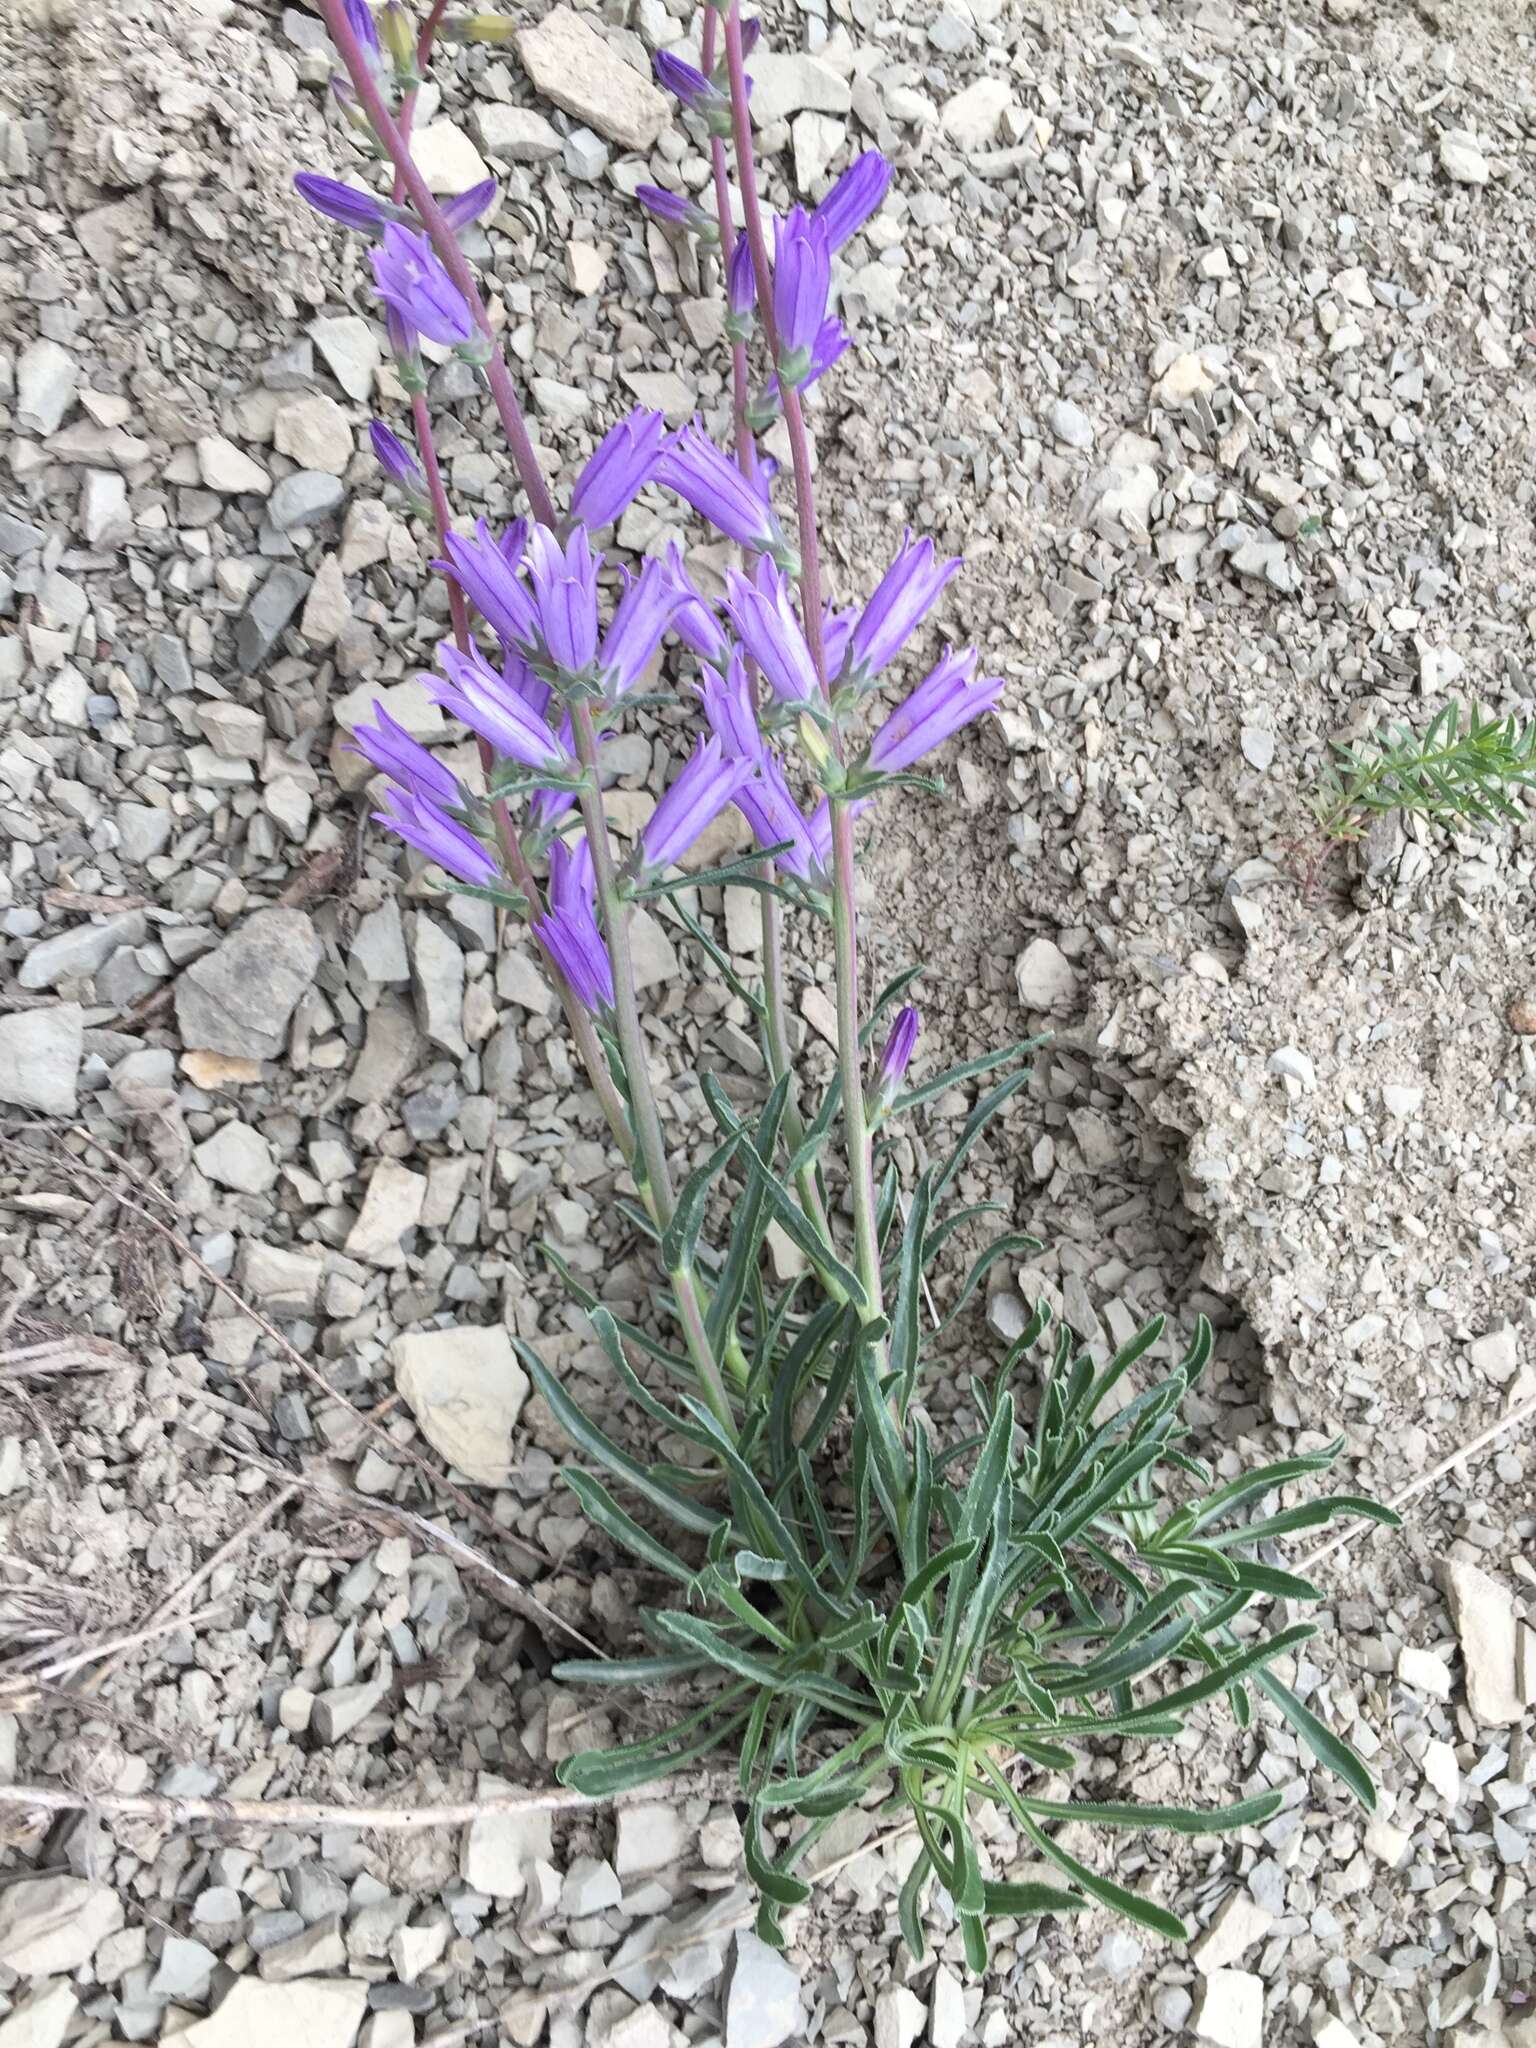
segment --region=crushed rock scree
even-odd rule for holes
[[[1170,1358],[1203,1312],[1221,1333],[1195,1418],[1222,1473],[1346,1433],[1348,1485],[1401,1486],[1536,1391],[1529,1137],[1536,1066],[1530,831],[1451,834],[1384,821],[1299,896],[1301,803],[1330,739],[1430,717],[1452,691],[1529,715],[1530,479],[1521,397],[1532,341],[1529,25],[1514,8],[1196,7],[1180,19],[1065,2],[1046,26],[993,0],[847,23],[840,8],[771,21],[752,106],[774,206],[814,201],[856,151],[877,144],[898,162],[894,194],[838,262],[855,347],[813,405],[835,596],[868,590],[907,524],[968,561],[912,664],[965,637],[1009,684],[997,720],[946,763],[951,800],[894,799],[865,855],[871,983],[923,957],[926,1072],[1049,1027],[1029,1088],[961,1177],[959,1200],[1007,1199],[1046,1249],[993,1278],[987,1357],[1043,1296],[1101,1357],[1164,1306]],[[526,1621],[391,1511],[423,1511],[616,1650],[647,1593],[555,1483],[570,1449],[522,1380],[509,1337],[528,1339],[620,1434],[639,1427],[536,1247],[550,1240],[622,1315],[648,1314],[648,1269],[614,1221],[619,1169],[528,955],[366,825],[368,770],[345,744],[375,695],[466,775],[474,755],[414,682],[446,624],[419,527],[378,483],[364,429],[402,416],[359,245],[316,225],[288,187],[298,164],[364,176],[322,111],[331,61],[315,16],[167,0],[83,0],[64,21],[24,6],[0,19],[10,105],[0,116],[0,460],[0,1101],[19,1118],[78,1118],[83,1165],[169,1191],[184,1238],[384,1431],[368,1436],[253,1324],[34,1130],[0,1149],[7,1340],[108,1346],[111,1370],[68,1373],[0,1401],[0,1549],[55,1589],[57,1641],[128,1634],[206,1564],[208,1617],[123,1654],[92,1704],[0,1713],[0,1775],[115,1791],[419,1802],[534,1782],[641,1710],[559,1685]],[[1274,1824],[1213,1847],[1105,1835],[1081,1846],[1199,1929],[1188,1956],[1106,1923],[1021,1925],[974,1984],[941,1900],[921,1970],[899,1956],[892,1905],[912,1851],[858,1814],[782,1958],[755,1944],[731,1806],[661,1790],[625,1813],[543,1814],[449,1836],[16,1822],[0,1894],[0,2027],[36,2048],[95,2037],[386,2048],[500,2015],[509,2040],[660,2048],[685,2018],[728,2045],[1158,2037],[1527,2047],[1536,1688],[1529,1437],[1513,1433],[1418,1500],[1402,1537],[1366,1536],[1322,1568],[1335,1619],[1291,1682],[1372,1758],[1382,1805],[1362,1817],[1271,1718],[1093,1770],[1097,1792],[1173,1802],[1297,1784]],[[435,186],[498,177],[503,203],[471,237],[552,474],[567,483],[612,417],[637,400],[725,428],[717,281],[627,196],[643,180],[700,193],[708,158],[650,75],[656,46],[698,54],[683,21],[643,0],[626,24],[566,5],[437,67],[419,121]],[[696,1074],[762,1099],[750,1018],[721,991],[694,1002],[664,914],[641,929],[657,1078],[699,1153],[711,1130]],[[461,516],[510,517],[508,469],[463,365],[437,364],[432,386],[446,476]],[[632,834],[685,735],[662,711],[616,745],[615,829]],[[826,960],[794,930],[795,1028],[828,1074]],[[347,1483],[384,1523],[300,1491],[257,1529],[273,1467]],[[899,1136],[908,1183],[970,1107],[958,1090]],[[737,890],[698,906],[752,972],[757,924]],[[503,1537],[421,1483],[411,1449],[461,1474]],[[623,550],[663,546],[676,510],[650,492],[619,523]],[[1001,1821],[985,1853],[1000,1876],[1027,1860]],[[976,1356],[927,1395],[942,1430]]]

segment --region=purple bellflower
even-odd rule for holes
[[[590,529],[604,527],[619,517],[651,478],[665,437],[665,422],[662,412],[637,409],[609,430],[583,468],[575,484],[570,505],[570,519]]]
[[[825,319],[830,280],[830,251],[825,232],[815,225],[799,205],[786,217],[775,220],[774,310],[779,352],[778,375],[796,389],[805,382]]]
[[[557,840],[550,849],[549,913],[532,927],[579,999],[589,1011],[610,1010],[615,1002],[611,965],[593,910],[592,860],[588,843],[583,836],[570,848]]]
[[[706,720],[727,758],[760,761],[767,749],[759,724],[745,667],[739,655],[732,652],[727,667],[706,672],[697,687]]]
[[[376,724],[359,724],[347,749],[367,759],[373,767],[390,777],[406,794],[455,807],[463,805],[463,795],[455,776],[423,746],[410,736],[377,700],[373,707]]]
[[[742,321],[753,312],[756,302],[756,277],[751,248],[748,238],[743,234],[737,240],[732,251],[727,274],[727,289],[729,314]]]
[[[915,1006],[907,1005],[899,1012],[882,1052],[874,1078],[869,1107],[876,1116],[886,1110],[894,1100],[904,1078],[915,1048],[921,1025],[920,1015]]]
[[[435,253],[425,232],[414,233],[394,221],[384,227],[381,246],[369,252],[379,296],[413,329],[440,346],[469,342],[474,332],[468,306]]]
[[[838,609],[828,602],[823,609],[823,654],[828,680],[838,677],[842,671],[853,626],[858,615],[855,611]]]
[[[545,722],[475,648],[465,653],[446,640],[439,644],[437,658],[447,680],[432,675],[425,678],[429,694],[439,705],[485,739],[496,752],[529,768],[563,774],[573,773],[574,765]]]
[[[802,632],[787,577],[765,556],[759,563],[753,580],[733,569],[726,572],[726,608],[747,652],[761,669],[776,697],[787,704],[819,700],[822,694],[812,657]]]
[[[787,544],[769,503],[765,482],[752,480],[694,424],[676,433],[664,448],[656,467],[656,480],[675,491],[723,534],[756,552],[772,554],[777,561],[787,558]]]
[[[706,244],[719,240],[718,222],[694,201],[650,184],[635,187],[634,196],[646,211],[667,224],[681,227],[695,234]]]
[[[385,808],[373,814],[375,820],[461,881],[483,886],[494,884],[500,876],[499,866],[479,840],[463,826],[448,817],[429,799],[392,786],[384,797]]]
[[[801,376],[791,378],[792,386],[802,391],[806,390],[837,362],[851,345],[851,338],[839,320],[830,317],[821,324]],[[782,394],[779,376],[773,376],[762,394],[748,409],[748,421],[758,432],[772,425],[782,409]]]
[[[504,649],[501,667],[502,680],[506,688],[521,698],[538,717],[547,721],[553,693],[551,684],[535,672],[524,658],[514,649]]]
[[[977,657],[974,647],[956,653],[948,648],[940,662],[883,724],[868,750],[867,763],[870,769],[891,774],[908,768],[922,756],[997,704],[1005,687],[1001,677],[973,680]]]
[[[390,479],[417,498],[426,498],[428,489],[426,477],[415,457],[393,431],[381,421],[372,420],[369,429],[371,447],[381,467]]]
[[[382,54],[378,28],[368,0],[344,0],[344,11],[348,22],[366,54],[376,58]]]
[[[678,862],[753,773],[753,762],[727,759],[717,737],[699,741],[692,755],[658,803],[641,834],[637,863],[639,874],[647,881]]]
[[[451,533],[445,539],[447,560],[433,565],[452,575],[466,598],[507,645],[533,646],[538,636],[538,613],[526,584],[517,573],[528,530],[520,520],[498,544],[484,520],[480,520],[473,540]],[[506,541],[516,536],[516,555],[509,561]]]
[[[396,209],[372,195],[353,186],[319,173],[300,172],[293,179],[294,187],[311,208],[330,220],[373,237],[381,236],[386,226],[400,217]]]
[[[644,561],[639,576],[630,580],[603,639],[599,661],[607,696],[612,702],[634,688],[682,600],[668,565],[655,557]]]
[[[548,528],[536,527],[529,536],[527,551],[529,571],[538,608],[542,638],[553,665],[572,677],[588,670],[596,651],[598,631],[597,563],[592,555],[585,528],[576,526],[563,548]]]
[[[908,532],[899,553],[858,617],[851,636],[848,658],[855,679],[865,684],[901,650],[960,565],[959,558],[936,562],[932,541],[926,537],[915,543]]]
[[[861,155],[838,179],[816,208],[812,218],[825,235],[830,252],[837,252],[879,208],[892,182],[893,166],[878,150],[870,150]]]
[[[804,816],[790,791],[781,764],[766,743],[759,726],[745,667],[739,656],[733,655],[726,670],[706,675],[698,687],[706,719],[726,758],[750,764],[755,771],[735,792],[732,800],[743,814],[761,848],[789,844],[776,858],[785,869],[808,881],[814,876],[816,857]]]

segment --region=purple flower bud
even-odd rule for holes
[[[384,228],[381,246],[369,252],[379,296],[410,326],[430,340],[445,346],[469,341],[474,330],[466,303],[432,248],[429,238],[392,222]]]
[[[726,609],[746,649],[764,673],[775,695],[783,702],[794,703],[821,698],[822,693],[812,657],[801,630],[787,578],[765,557],[760,561],[753,581],[734,569],[727,572]]]
[[[880,207],[892,181],[893,167],[878,150],[870,150],[861,155],[838,179],[813,212],[813,220],[825,235],[829,250],[836,253]]]
[[[373,814],[375,820],[460,880],[482,886],[495,882],[501,872],[484,846],[466,828],[443,814],[429,799],[392,787],[385,796],[385,809]]]
[[[997,704],[1005,687],[1001,677],[972,681],[977,659],[974,647],[957,654],[948,649],[939,663],[886,720],[868,750],[867,763],[871,769],[892,774],[907,768],[935,747]]]
[[[590,529],[602,528],[618,518],[652,477],[665,435],[665,422],[662,412],[637,409],[609,430],[583,468],[573,489],[570,506],[570,519]]]
[[[743,58],[750,56],[757,46],[761,37],[763,24],[760,15],[743,21],[741,28],[741,45]]]
[[[914,1006],[906,1005],[899,1013],[884,1048],[876,1071],[871,1108],[876,1111],[886,1108],[894,1099],[908,1068],[920,1031],[920,1014]]]
[[[697,686],[706,720],[727,758],[761,761],[766,749],[745,667],[739,655],[732,653],[724,671],[713,669],[708,671]]]
[[[959,557],[937,563],[932,541],[926,537],[915,544],[908,532],[900,552],[866,604],[852,632],[849,659],[854,675],[864,683],[885,666],[901,649],[960,566]]]
[[[830,252],[824,231],[816,227],[799,205],[786,218],[775,220],[774,310],[780,359],[778,372],[796,386],[802,382],[825,316],[830,280]]]
[[[352,743],[345,749],[366,758],[374,768],[386,774],[408,794],[455,807],[463,806],[463,794],[455,777],[427,749],[409,735],[377,700],[373,707],[376,724],[359,724],[354,730]]]
[[[370,439],[374,454],[385,474],[394,482],[418,497],[425,497],[428,489],[426,478],[418,462],[395,433],[381,421],[372,420],[369,429]]]
[[[534,932],[584,1008],[593,1013],[611,1011],[614,1005],[614,989],[610,959],[593,916],[554,910],[531,926]]]
[[[489,178],[474,185],[462,194],[441,202],[441,210],[444,218],[456,237],[479,219],[496,201],[500,189],[495,178]]]
[[[532,647],[538,636],[538,616],[531,594],[482,519],[473,541],[456,534],[448,534],[445,541],[447,561],[433,564],[453,577],[468,600],[506,643]],[[519,556],[526,529],[519,536]]]
[[[447,678],[424,677],[431,699],[486,740],[500,754],[527,767],[565,774],[572,771],[572,763],[545,723],[475,648],[465,653],[446,640],[439,644],[436,657]]]
[[[726,759],[718,738],[703,739],[659,802],[641,834],[638,863],[639,873],[648,881],[679,860],[754,772],[752,762]]]
[[[838,677],[842,671],[853,626],[858,615],[850,610],[841,610],[827,603],[823,610],[823,657],[829,681]]]
[[[592,916],[595,899],[595,877],[590,845],[584,833],[570,842],[558,841],[551,847],[548,899],[555,910]]]
[[[381,53],[380,38],[372,10],[367,0],[344,0],[344,12],[354,34],[366,52],[376,56]]]
[[[747,479],[735,462],[716,447],[696,425],[681,429],[665,446],[655,469],[656,480],[677,492],[724,535],[760,553],[780,553],[784,541],[768,502],[766,489]]]
[[[665,562],[678,602],[671,622],[672,628],[688,648],[702,660],[719,664],[724,662],[729,652],[725,635],[713,610],[698,593],[688,576],[681,550],[674,540],[668,544]]]
[[[756,302],[756,279],[750,243],[745,235],[741,235],[734,245],[728,267],[727,276],[728,305],[730,315],[739,321],[753,312]]]
[[[718,223],[695,202],[654,185],[647,184],[636,187],[634,196],[649,213],[668,224],[682,227],[698,235],[707,242],[718,239]]]
[[[322,174],[302,171],[294,176],[293,184],[300,196],[318,213],[348,228],[373,236],[381,236],[387,224],[398,219],[396,210],[365,191]]]
[[[571,533],[564,549],[546,527],[535,527],[528,541],[528,565],[537,603],[542,637],[554,666],[575,676],[588,669],[596,652],[598,627],[597,564],[591,553],[585,529],[578,525]]]
[[[660,559],[646,559],[638,577],[629,581],[602,642],[599,664],[608,701],[615,701],[636,685],[681,601],[670,571]]]
[[[711,80],[695,67],[670,51],[663,50],[656,53],[653,62],[659,84],[692,110],[704,113],[712,100],[718,100],[721,96]]]

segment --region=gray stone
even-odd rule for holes
[[[345,487],[339,476],[316,469],[302,469],[288,476],[273,488],[267,510],[269,523],[278,533],[285,533],[297,527],[314,525],[334,512],[342,503],[346,494]]]
[[[264,468],[226,437],[213,434],[197,441],[196,452],[201,480],[208,489],[224,495],[266,495],[272,488],[270,476]]]
[[[227,1996],[209,2017],[191,2025],[176,2037],[180,2048],[274,2048],[274,2044],[291,2043],[304,2048],[352,2048],[368,2002],[369,1986],[362,1978],[308,1979],[292,1984],[270,1983],[250,1974],[237,1977]]]
[[[561,153],[562,137],[549,121],[532,109],[485,101],[477,107],[473,119],[480,145],[490,155],[514,163],[544,163]]]
[[[73,1988],[67,1981],[55,1980],[44,1984],[29,1997],[22,2000],[0,2022],[0,2048],[59,2048],[78,2013],[78,2002]]]
[[[168,1934],[162,1949],[158,1966],[149,1988],[151,1998],[194,2003],[206,2001],[216,1957],[202,1942]]]
[[[1012,90],[1004,79],[983,75],[943,104],[939,116],[940,126],[949,140],[962,150],[980,150],[995,141],[1004,111],[1012,99]]]
[[[74,1876],[62,1874],[39,1878],[21,1878],[0,1891],[0,1964],[24,1976],[64,1975],[88,1963],[99,1943],[123,1925],[125,1911],[113,1888]]]
[[[1440,138],[1438,154],[1442,170],[1455,183],[1476,186],[1486,185],[1490,176],[1490,167],[1475,137],[1464,130],[1454,129],[1448,131]]]
[[[83,1012],[78,1004],[68,1003],[0,1015],[0,1101],[49,1115],[72,1116],[76,1108],[78,1077],[83,1055]]]
[[[55,987],[64,981],[85,979],[93,975],[121,947],[142,944],[148,929],[143,911],[127,911],[98,924],[79,924],[38,943],[26,954],[16,977],[21,988],[35,991]]]
[[[376,332],[369,322],[356,314],[329,318],[318,318],[310,323],[307,331],[326,366],[346,395],[361,404],[369,399],[381,354]]]
[[[254,1196],[268,1192],[278,1179],[278,1168],[270,1147],[260,1133],[241,1122],[232,1120],[226,1123],[194,1149],[193,1158],[200,1171],[217,1185]]]
[[[560,1911],[568,1918],[581,1918],[620,1904],[623,1886],[612,1866],[607,1861],[582,1855],[573,1861],[565,1874],[560,1896]]]
[[[604,177],[609,163],[609,147],[591,128],[579,127],[566,137],[562,146],[564,163],[567,174],[577,182],[596,183]]]
[[[400,1001],[390,996],[380,1001],[369,1015],[363,1049],[346,1083],[347,1099],[362,1104],[392,1101],[424,1052],[424,1042],[411,1011]]]
[[[59,428],[74,402],[79,376],[78,362],[68,351],[52,339],[40,338],[23,351],[16,365],[16,419],[19,426],[47,437]]]
[[[738,1930],[725,2000],[725,2048],[774,2048],[799,2033],[803,2018],[799,1979],[785,1959],[752,1933]]]
[[[379,984],[398,985],[408,981],[410,972],[399,905],[395,897],[389,897],[376,909],[361,918],[348,950],[348,960],[366,979]]]
[[[1020,1001],[1025,1009],[1049,1013],[1070,1008],[1076,998],[1077,976],[1071,964],[1055,943],[1045,938],[1036,938],[1026,947],[1016,963],[1016,983]]]
[[[288,565],[280,565],[270,571],[250,600],[237,626],[235,645],[237,666],[244,674],[253,671],[263,663],[310,587],[310,579],[303,571]],[[337,479],[327,479],[339,489]]]
[[[323,1744],[331,1745],[349,1735],[386,1697],[391,1681],[387,1679],[376,1680],[339,1687],[322,1692],[315,1697],[310,1726],[317,1739]]]
[[[620,1877],[626,1879],[649,1871],[665,1869],[681,1859],[689,1847],[693,1832],[675,1805],[662,1802],[650,1802],[620,1808],[617,1819],[615,1867]]]
[[[411,974],[418,1022],[430,1042],[460,1057],[468,1050],[462,1030],[464,963],[460,949],[437,921],[421,911],[412,920],[410,934]]]
[[[1059,440],[1072,449],[1086,451],[1092,447],[1095,437],[1095,428],[1084,411],[1070,399],[1058,398],[1051,403],[1048,412],[1048,420],[1052,431]]]
[[[322,945],[308,916],[296,909],[274,907],[255,912],[211,954],[193,962],[176,982],[176,1014],[184,1046],[256,1060],[276,1058],[282,1051],[287,1026],[297,1002],[313,982],[322,957]]]
[[[887,1984],[876,1994],[873,2018],[874,2048],[912,2048],[923,2028],[926,2016],[923,2004],[911,1990],[901,1985]]]
[[[466,1883],[496,1899],[520,1899],[527,1886],[529,1866],[537,1859],[549,1860],[552,1850],[552,1815],[547,1809],[486,1814],[476,1819],[467,1831],[461,1855],[461,1873]],[[488,1800],[512,1794],[512,1786],[492,1776],[481,1776],[477,1786],[477,1798]]]
[[[751,62],[752,87],[751,108],[754,124],[760,128],[804,111],[838,115],[850,111],[851,93],[847,79],[823,60],[805,53],[762,50],[755,52]]]
[[[571,116],[627,149],[649,151],[669,121],[669,102],[647,78],[631,66],[572,8],[559,4],[533,26],[520,31],[515,40],[516,52],[535,90]],[[759,89],[756,75],[762,59],[754,58],[754,98]]]
[[[1435,1568],[1450,1607],[1465,1665],[1468,1704],[1475,1720],[1483,1727],[1516,1726],[1523,1720],[1523,1708],[1516,1685],[1517,1614],[1513,1597],[1505,1586],[1471,1563],[1444,1559]]]

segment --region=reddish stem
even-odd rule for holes
[[[447,273],[461,293],[490,352],[483,369],[521,481],[536,519],[552,529],[557,523],[557,514],[496,334],[471,269],[426,182],[410,154],[409,146],[385,101],[372,68],[346,16],[343,0],[319,0],[326,24],[366,114]]]
[[[419,35],[416,48],[416,68],[418,77],[424,77],[429,69],[437,29],[446,11],[447,0],[435,0]],[[403,96],[399,116],[400,133],[404,142],[409,143],[419,89],[418,85],[410,88]],[[403,190],[402,180],[397,169],[394,180],[393,199],[397,205],[401,202]]]

